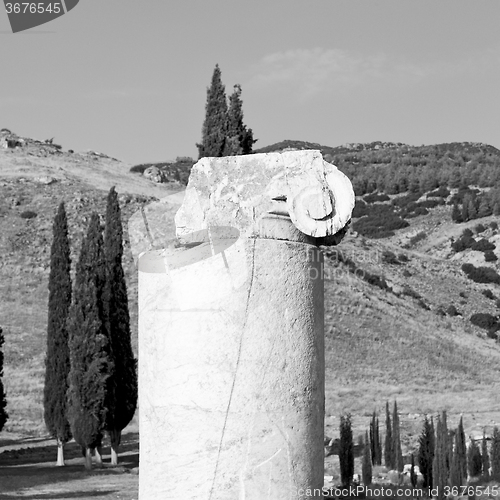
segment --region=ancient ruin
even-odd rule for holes
[[[337,245],[345,232],[355,203],[351,182],[334,166],[324,161],[319,151],[310,150],[203,159],[193,166],[183,204],[172,221],[166,200],[151,204],[129,220],[129,237],[139,273],[139,332],[140,500],[191,498],[211,500],[260,500],[267,498],[292,500],[305,498],[305,489],[316,490],[315,498],[322,498],[324,448],[324,363],[323,256],[317,245]]]

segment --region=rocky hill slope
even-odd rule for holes
[[[467,433],[480,432],[484,426],[489,433],[493,425],[500,425],[500,349],[498,343],[469,321],[472,314],[482,312],[498,315],[497,304],[482,293],[487,289],[500,298],[500,285],[474,283],[460,270],[463,262],[483,263],[483,254],[470,250],[457,254],[450,250],[451,238],[459,236],[465,227],[498,220],[496,215],[458,225],[452,222],[449,205],[429,209],[430,215],[411,218],[410,225],[389,238],[370,240],[351,232],[337,249],[326,249],[325,283],[326,309],[325,325],[327,372],[326,389],[327,435],[337,435],[340,412],[348,411],[353,414],[355,435],[365,431],[373,410],[382,411],[386,400],[397,399],[401,414],[404,446],[408,449],[414,445],[424,414],[447,409],[453,426],[463,412]],[[95,152],[73,153],[40,141],[25,140],[23,145],[0,147],[0,242],[2,253],[0,264],[0,322],[5,334],[5,380],[10,418],[2,435],[44,435],[42,399],[47,316],[49,261],[53,219],[60,201],[65,200],[68,216],[74,269],[87,222],[92,210],[104,214],[107,191],[114,185],[119,195],[125,231],[123,266],[127,277],[134,347],[137,343],[137,273],[132,258],[126,230],[128,218],[144,204],[170,195],[172,217],[182,200],[182,187],[179,183],[156,184],[129,170],[132,166]],[[493,228],[483,233],[493,241],[498,234]],[[412,237],[424,232],[426,237],[413,243]],[[448,315],[449,306],[454,306],[460,315]],[[343,250],[341,258],[335,250]]]

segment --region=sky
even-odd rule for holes
[[[200,141],[208,88],[215,65],[219,64],[228,96],[236,83],[241,85],[245,125],[253,129],[256,149],[286,139],[312,141],[329,147],[354,142],[390,141],[417,145],[461,141],[484,142],[500,148],[500,1],[494,0],[251,0],[81,0],[73,10],[51,22],[13,35],[3,5],[0,11],[0,128],[5,127],[22,136],[40,139],[52,138],[65,149],[98,151],[132,164],[172,160],[179,156],[199,157],[195,143]]]

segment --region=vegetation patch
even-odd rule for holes
[[[484,252],[488,251],[493,250],[497,247],[492,243],[487,240],[487,239],[483,238],[478,241],[474,242],[471,247],[473,251],[474,250]]]
[[[452,193],[444,186],[442,186],[436,190],[432,191],[426,195],[428,196],[426,197],[433,197],[446,198]]]
[[[497,332],[500,328],[500,324],[498,322],[496,317],[488,313],[475,313],[470,318],[471,323],[483,329],[485,329],[492,333]]]
[[[484,253],[485,261],[488,262],[493,262],[498,260],[498,258],[494,252],[490,250],[485,252]]]
[[[420,241],[426,238],[427,238],[427,234],[423,231],[421,231],[411,238],[410,237],[409,244],[411,246],[413,246]]]
[[[500,284],[500,276],[494,269],[487,267],[479,266],[481,267],[476,267],[473,265],[468,263],[462,264],[462,271],[466,274],[468,278],[475,282],[480,283],[489,283]]]
[[[409,226],[409,223],[394,213],[392,207],[389,205],[374,205],[369,209],[370,214],[359,219],[353,225],[354,230],[364,236],[372,238],[382,238],[394,235],[394,230],[400,229]]]
[[[29,219],[37,217],[37,213],[33,211],[23,211],[20,215],[20,217],[25,219]]]
[[[367,203],[382,202],[391,200],[387,194],[382,193],[380,194],[371,194],[365,195],[363,199]]]

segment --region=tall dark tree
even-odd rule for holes
[[[377,455],[375,465],[381,465],[382,463],[382,446],[380,432],[379,420],[378,415],[375,422],[375,437],[376,449]]]
[[[491,475],[493,480],[498,481],[500,480],[500,432],[498,427],[494,427],[493,432],[491,446],[491,470],[492,468]]]
[[[362,477],[363,483],[366,487],[372,483],[372,463],[371,448],[370,441],[368,435],[368,431],[365,434],[365,440],[363,449],[362,470]]]
[[[67,325],[69,335],[70,363],[68,398],[68,418],[75,441],[85,450],[85,467],[91,469],[91,450],[100,446],[108,411],[113,411],[108,398],[108,380],[113,370],[110,342],[106,327],[107,321],[103,297],[106,279],[105,261],[103,251],[103,241],[98,213],[94,212],[91,217],[87,233],[82,242],[82,246],[76,269],[75,283],[73,290],[73,299],[69,313]]]
[[[482,469],[482,476],[486,479],[488,480],[490,475],[489,471],[490,465],[489,455],[488,450],[486,438],[484,431],[483,430],[483,435],[481,447]]]
[[[481,475],[482,469],[482,459],[480,449],[478,445],[475,440],[471,440],[471,443],[469,447],[467,452],[467,456],[468,472],[471,477],[477,477]]]
[[[394,401],[393,410],[393,417],[392,424],[393,428],[392,433],[393,443],[394,463],[394,467],[398,472],[402,472],[404,467],[402,452],[400,432],[400,425],[398,411],[397,407],[397,403],[398,402]]]
[[[459,433],[457,432],[454,438],[455,444],[454,448],[452,452],[452,457],[449,478],[449,485],[452,487],[458,487],[462,486],[467,476],[464,477],[462,473],[462,469],[460,452]]]
[[[118,464],[118,448],[120,443],[122,430],[127,426],[133,417],[137,406],[138,389],[137,384],[137,363],[132,349],[127,289],[122,263],[123,249],[123,232],[120,207],[114,186],[108,193],[104,237],[104,252],[106,263],[105,311],[108,322],[107,328],[111,344],[114,367],[108,386],[113,401],[106,417],[106,428],[110,436],[111,444],[111,464]]]
[[[433,487],[437,488],[438,494],[437,496],[438,500],[442,500],[444,497],[444,488],[448,483],[449,470],[447,465],[448,447],[448,434],[446,413],[444,410],[440,416],[438,416],[438,420],[436,430],[435,448],[433,464]]]
[[[456,434],[457,438],[456,443],[456,450],[458,457],[459,465],[460,463],[461,476],[464,481],[467,477],[467,462],[466,455],[467,451],[466,446],[466,442],[462,416],[461,416],[457,430]]]
[[[250,154],[254,143],[257,141],[253,139],[253,134],[252,129],[248,129],[243,122],[243,113],[241,95],[241,86],[238,84],[234,86],[233,94],[229,97],[228,120],[227,127],[228,125],[226,145],[224,152],[224,156],[229,156],[245,154]]]
[[[351,418],[350,414],[341,416],[340,423],[339,457],[341,480],[343,486],[347,486],[351,483],[354,472],[354,460],[353,439],[351,422]]]
[[[381,465],[381,447],[379,429],[379,423],[378,418],[374,410],[370,424],[370,448],[372,460],[372,465]]]
[[[418,461],[419,467],[423,477],[423,488],[431,488],[433,484],[433,480],[432,471],[434,455],[434,430],[426,415],[423,425],[423,429],[419,438]]]
[[[3,375],[3,362],[4,358],[3,351],[4,338],[2,329],[0,326],[0,431],[2,430],[8,418],[8,415],[6,411],[7,402],[6,401],[6,396],[4,388],[2,379]]]
[[[417,484],[417,475],[415,469],[415,460],[413,452],[411,455],[411,460],[410,479],[411,483],[413,488],[416,488]]]
[[[389,408],[389,404],[390,403],[386,402],[386,432],[385,439],[384,458],[385,464],[388,469],[393,470],[395,466],[395,462],[393,445],[392,426]]]
[[[225,87],[222,83],[220,69],[217,63],[213,73],[210,87],[207,90],[207,100],[205,110],[205,118],[202,129],[202,142],[196,145],[199,152],[199,159],[206,157],[219,157],[224,155],[228,126],[228,110],[225,91]]]
[[[66,323],[71,303],[72,286],[70,273],[71,269],[70,247],[68,237],[68,231],[67,218],[63,201],[61,202],[53,223],[53,239],[51,247],[51,258],[50,262],[48,312],[47,341],[47,347],[45,364],[44,407],[44,418],[48,431],[58,441],[57,466],[64,466],[64,444],[72,438],[67,414],[67,400],[68,376],[70,369],[70,362],[67,327]]]

